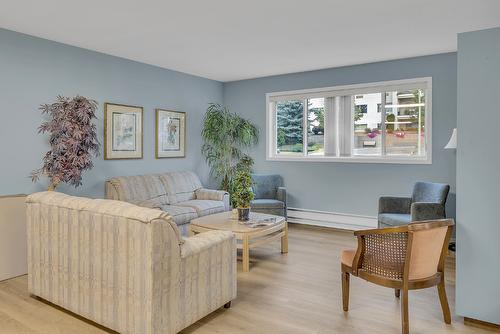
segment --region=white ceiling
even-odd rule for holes
[[[146,63],[222,81],[230,81],[286,73],[455,51],[456,33],[500,26],[500,0],[301,0],[162,0],[0,0],[0,27]]]

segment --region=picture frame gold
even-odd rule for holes
[[[127,159],[143,159],[144,128],[143,121],[143,107],[131,105],[112,103],[105,102],[104,107],[104,160]]]
[[[170,158],[182,158],[186,157],[186,130],[187,116],[185,112],[157,108],[155,111],[155,159]],[[168,133],[169,129],[171,128],[174,133]]]

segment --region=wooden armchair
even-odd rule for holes
[[[343,308],[347,313],[349,301],[349,285],[350,275],[357,276],[375,284],[395,289],[395,295],[399,298],[402,291],[401,309],[402,325],[402,334],[409,334],[408,305],[408,291],[437,286],[445,323],[451,324],[451,316],[445,290],[444,273],[444,263],[448,245],[454,223],[452,219],[441,219],[443,220],[425,221],[398,227],[358,231],[354,233],[358,240],[358,250],[344,250],[341,259]]]

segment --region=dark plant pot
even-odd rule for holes
[[[238,208],[238,220],[241,221],[248,221],[249,219],[250,208]]]

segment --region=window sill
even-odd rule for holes
[[[432,164],[432,160],[430,157],[412,158],[403,157],[399,158],[395,157],[364,157],[358,156],[352,157],[333,157],[317,156],[313,157],[293,156],[269,156],[265,159],[268,161],[278,161],[301,162],[330,162],[353,163],[370,163],[393,164],[413,164],[417,165],[428,164]]]

